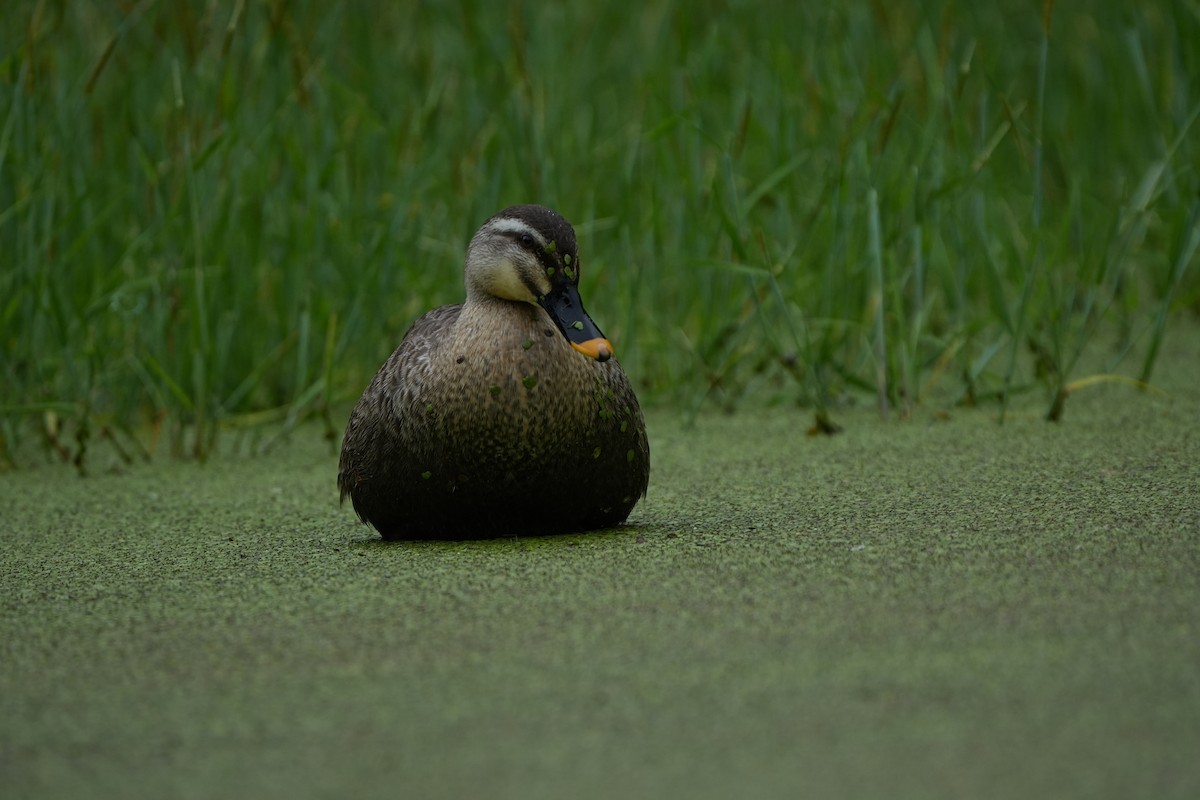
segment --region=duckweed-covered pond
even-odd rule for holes
[[[1164,395],[1106,383],[1072,396],[1063,424],[1044,423],[1042,399],[1018,402],[1002,427],[991,409],[920,410],[910,421],[881,422],[871,410],[839,410],[840,436],[808,437],[809,413],[782,408],[699,418],[693,428],[662,408],[648,414],[654,464],[650,493],[623,530],[585,535],[456,543],[381,543],[336,503],[335,455],[314,429],[268,457],[222,456],[204,466],[165,461],[79,477],[67,467],[36,467],[1,476],[0,767],[6,797],[626,796],[1193,797],[1200,793],[1200,390],[1200,336],[1182,331],[1155,378]]]

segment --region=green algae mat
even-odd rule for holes
[[[1180,337],[1156,381],[1165,395],[1104,383],[1071,397],[1063,424],[1043,422],[1044,402],[1018,404],[1000,426],[994,409],[955,409],[884,422],[867,409],[838,411],[844,434],[807,437],[809,413],[783,408],[700,418],[691,427],[665,409],[649,414],[654,463],[650,494],[622,530],[573,536],[456,543],[381,543],[336,503],[335,456],[315,432],[301,432],[269,457],[225,456],[204,465],[164,462],[78,476],[67,468],[42,466],[0,477],[2,612],[0,676],[0,792],[5,797],[1023,797],[1200,797],[1200,440],[1200,336]]]

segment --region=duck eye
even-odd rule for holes
[[[534,243],[534,239],[530,234],[526,233],[521,233],[520,239],[523,245],[527,247],[532,247]]]

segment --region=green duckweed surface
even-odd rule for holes
[[[992,409],[919,412],[913,420],[882,422],[868,409],[837,412],[847,431],[835,437],[806,437],[809,413],[783,409],[699,418],[693,428],[661,409],[649,416],[654,462],[650,494],[623,530],[585,535],[459,543],[382,544],[336,503],[335,456],[313,430],[268,457],[225,456],[205,465],[164,462],[79,477],[65,467],[38,467],[1,477],[0,773],[4,797],[798,797],[1200,797],[1200,380],[1200,336],[1179,335],[1153,394],[1110,383],[1072,396],[1062,425],[1042,422],[1043,397],[1018,406],[1001,427]]]

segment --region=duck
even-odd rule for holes
[[[578,288],[582,267],[574,228],[561,214],[543,205],[526,204],[507,207],[487,219],[469,241],[464,264],[465,302],[433,309],[416,320],[364,390],[351,413],[344,432],[337,479],[342,504],[348,497],[359,519],[387,540],[466,539],[581,532],[621,526],[648,491],[650,456],[644,416],[631,383],[615,355],[614,347],[584,309]]]

